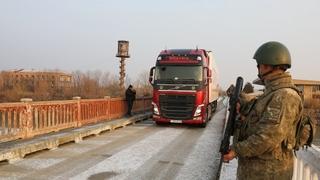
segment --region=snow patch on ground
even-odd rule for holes
[[[188,157],[185,164],[182,168],[179,175],[175,178],[179,180],[192,179],[211,179],[215,177],[217,172],[218,167],[217,167],[219,160],[219,149],[218,145],[220,145],[221,137],[221,130],[223,123],[224,118],[222,118],[225,114],[225,110],[221,110],[216,113],[212,119],[208,124],[204,132],[195,145],[195,147]]]
[[[164,147],[167,145],[184,131],[181,129],[173,129],[172,128],[168,129],[162,130],[139,142],[115,154],[111,157],[101,162],[80,174],[70,179],[79,180],[86,179],[97,174],[108,173],[119,174],[113,178],[118,179],[124,179],[129,176],[131,172],[137,169],[142,165],[149,159],[156,154],[162,149],[158,147]]]
[[[49,167],[61,162],[65,160],[65,158],[49,158],[51,159],[45,158],[47,159],[39,158],[33,158],[31,159],[24,159],[24,160],[17,163],[20,167],[23,167],[27,169],[41,169]]]
[[[234,159],[228,163],[224,163],[222,167],[220,176],[220,180],[236,180],[236,173],[238,164],[237,159]]]

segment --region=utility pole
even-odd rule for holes
[[[125,59],[130,57],[129,52],[129,41],[123,40],[119,40],[118,43],[118,52],[115,56],[120,58],[120,65],[119,82],[119,86],[122,92],[126,88],[124,87],[125,75]]]

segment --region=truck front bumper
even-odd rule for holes
[[[168,123],[183,124],[203,124],[205,122],[203,117],[201,116],[195,117],[192,119],[182,120],[170,119],[159,116],[154,114],[153,116],[153,120],[156,122],[164,123]]]

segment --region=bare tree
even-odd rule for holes
[[[52,96],[52,91],[50,91],[51,88],[48,82],[49,81],[40,81],[36,82],[36,83],[34,87],[34,92],[33,99],[36,100],[50,100]]]
[[[121,89],[120,90],[119,82],[119,78],[117,76],[113,75],[110,79],[110,82],[106,88],[107,90],[107,92],[106,92],[108,96],[115,97],[124,97],[124,95]]]
[[[117,75],[114,75],[108,72],[103,72],[99,70],[89,71],[85,73],[80,71],[76,71],[72,72],[72,79],[68,87],[61,83],[53,84],[55,82],[50,78],[39,78],[41,79],[34,78],[32,79],[24,78],[17,80],[10,76],[0,72],[0,102],[6,102],[19,101],[23,97],[28,97],[32,98],[36,101],[41,100],[58,100],[69,99],[74,96],[79,96],[84,99],[89,98],[101,98],[105,96],[118,97],[124,97],[124,91],[120,89],[119,84],[119,79]],[[152,88],[148,81],[149,76],[147,71],[142,71],[138,76],[136,80],[132,83],[131,77],[126,77],[126,84],[134,84],[138,96],[147,96],[151,95]],[[60,70],[56,70],[57,72]]]
[[[134,83],[135,86],[137,91],[137,95],[140,96],[151,96],[152,92],[152,87],[150,83],[149,82],[149,72],[145,70],[146,71],[144,71],[140,73],[139,74],[137,79]]]
[[[0,91],[3,91],[4,87],[4,81],[3,74],[4,74],[1,70],[0,75]]]
[[[73,96],[80,96],[80,95],[82,92],[81,82],[82,80],[82,73],[80,71],[76,71],[72,73],[73,81],[72,79],[73,83],[72,88]]]

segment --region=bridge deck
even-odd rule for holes
[[[110,126],[100,124],[98,125],[88,126],[86,130],[73,129],[72,131],[66,131],[51,135],[51,138],[44,136],[39,137],[38,141],[44,141],[44,143],[37,144],[35,139],[18,143],[20,148],[25,150],[16,151],[16,154],[22,154],[16,158],[8,159],[10,163],[1,162],[0,167],[0,176],[4,178],[29,179],[59,179],[63,178],[76,179],[102,179],[106,178],[119,179],[216,179],[220,155],[218,152],[224,124],[226,109],[223,105],[220,105],[215,115],[205,128],[177,125],[157,126],[149,119],[118,130],[105,133],[99,133]],[[32,151],[31,143],[34,149],[44,149],[45,145],[51,150],[31,154],[18,161],[15,160],[23,157],[26,152]],[[49,143],[48,139],[58,138],[62,134],[67,140],[58,140],[58,142],[64,142],[74,141],[77,143],[70,143],[63,145],[56,144],[57,140]],[[10,146],[0,147],[1,156],[5,150],[8,154],[9,148],[18,147],[13,142]],[[126,118],[119,121],[129,124]],[[94,136],[86,137],[90,134],[96,134],[99,136]],[[141,116],[140,119],[145,118]]]

